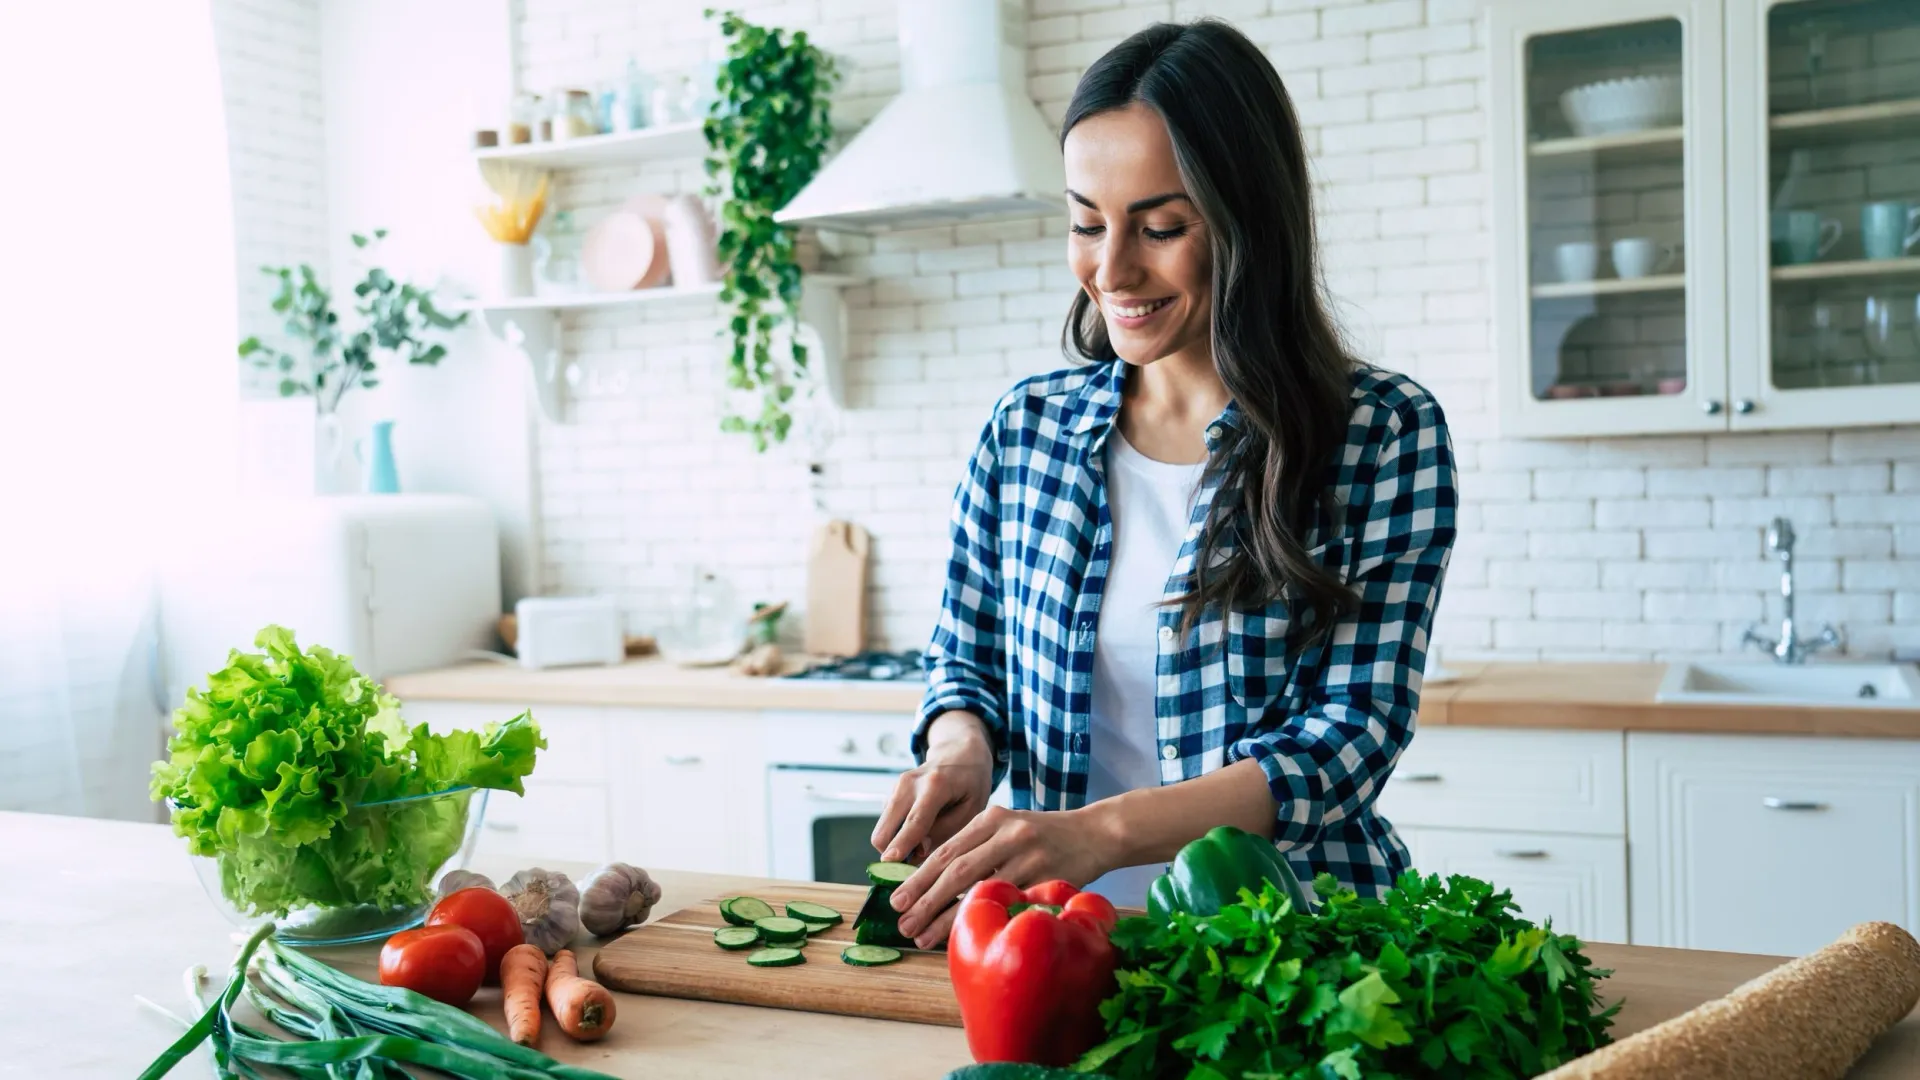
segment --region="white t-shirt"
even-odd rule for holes
[[[1089,802],[1161,783],[1156,711],[1158,605],[1190,523],[1192,499],[1205,464],[1169,464],[1150,459],[1129,445],[1115,424],[1106,442],[1107,495],[1113,527],[1113,551],[1096,633],[1091,692]],[[1087,886],[1118,905],[1144,906],[1148,886],[1165,868],[1162,863],[1116,869]]]

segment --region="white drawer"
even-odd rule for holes
[[[491,792],[476,848],[476,856],[520,856],[531,860],[601,862],[612,859],[609,823],[609,794],[606,786],[527,782],[525,797],[505,792]]]
[[[1625,836],[1624,738],[1619,732],[1550,731],[1498,729],[1435,728],[1418,731],[1378,798],[1377,807],[1396,826],[1531,830],[1611,836]]]
[[[1583,940],[1622,943],[1629,941],[1626,840],[1622,839],[1537,833],[1407,828],[1399,831],[1409,848],[1415,868],[1424,874],[1466,874],[1510,890],[1524,917],[1543,925],[1550,919],[1554,931],[1575,934]]]

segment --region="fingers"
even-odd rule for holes
[[[936,948],[948,939],[959,909],[956,905],[943,911],[915,940],[916,947],[923,949],[931,949]]]
[[[896,890],[893,904],[901,912],[900,929],[907,936],[916,936],[924,931],[950,902],[978,882],[992,875],[1001,857],[1016,839],[1006,834],[1018,826],[1019,822],[1004,822],[1001,814],[983,814],[933,853],[914,876]]]
[[[920,790],[903,822],[889,844],[883,850],[883,859],[890,861],[904,861],[927,840],[933,825],[946,806],[942,794],[928,789],[934,786],[929,784]]]
[[[918,769],[902,774],[882,810],[870,839],[872,846],[878,851],[886,851],[914,802],[918,784]]]

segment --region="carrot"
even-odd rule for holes
[[[547,958],[537,945],[521,944],[513,947],[501,958],[500,980],[503,990],[503,1002],[509,1037],[519,1045],[531,1047],[537,1044],[541,1023],[541,1000],[548,967]]]
[[[613,1024],[615,1017],[615,1004],[611,993],[599,984],[578,974],[577,959],[571,950],[561,949],[552,958],[545,984],[547,1002],[563,1032],[579,1041],[594,1041],[604,1036]]]

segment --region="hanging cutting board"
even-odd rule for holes
[[[813,534],[809,553],[803,651],[817,656],[852,656],[864,650],[867,642],[865,604],[870,536],[860,525],[834,519],[823,524]]]
[[[757,895],[779,909],[794,899],[822,904],[842,912],[845,921],[808,939],[805,963],[791,967],[758,969],[746,963],[747,951],[726,951],[713,944],[713,931],[727,924],[718,911],[719,895],[635,929],[600,949],[593,965],[596,980],[613,989],[635,993],[959,1027],[960,1016],[949,978],[945,952],[905,951],[902,961],[876,968],[844,964],[839,954],[853,942],[852,923],[868,891],[860,885],[768,881]]]

